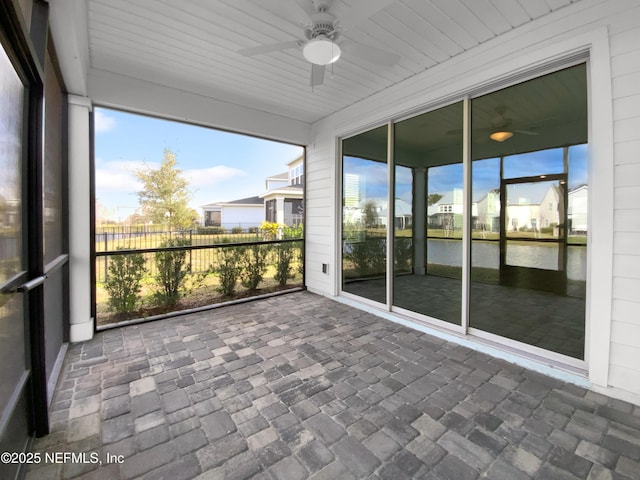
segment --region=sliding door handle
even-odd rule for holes
[[[47,278],[46,274],[41,276],[37,277],[21,285],[15,289],[19,292],[27,292],[37,287],[38,286],[43,284]]]

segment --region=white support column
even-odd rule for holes
[[[425,275],[426,271],[425,267],[426,263],[425,255],[426,235],[427,201],[426,200],[427,195],[426,180],[426,168],[422,167],[417,167],[413,169],[414,176],[413,180],[414,184],[414,191],[413,195],[414,207],[413,217],[414,227],[414,236],[413,240],[414,244],[414,258],[413,273],[417,275]]]
[[[284,204],[285,202],[283,197],[279,197],[277,198],[276,199],[276,223],[283,225],[285,224],[285,211],[284,213],[285,206]]]
[[[91,204],[90,179],[90,139],[89,116],[92,106],[91,101],[85,97],[69,95],[68,99],[69,103],[68,115],[69,119],[69,239],[70,323],[70,342],[79,342],[91,339],[94,333],[94,320],[91,316],[91,259],[90,214]]]

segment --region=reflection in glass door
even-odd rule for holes
[[[463,117],[463,103],[459,102],[397,123],[395,130],[394,158],[395,164],[395,209],[393,306],[419,314],[425,315],[435,320],[456,325],[461,325],[463,191],[462,132],[459,128]]]
[[[342,241],[342,290],[383,304],[387,301],[386,287],[387,231],[388,205],[387,158],[387,127],[383,126],[343,141],[343,196]]]
[[[383,303],[391,297],[391,310],[445,328],[466,333],[581,367],[585,349],[586,275],[589,224],[588,131],[586,65],[581,63],[516,85],[446,106],[394,123],[389,159],[386,154],[386,126],[343,140],[343,211],[342,290]],[[392,245],[388,249],[381,233],[392,227]],[[468,132],[470,142],[463,142],[463,132]],[[393,272],[387,272],[384,265],[393,265]]]
[[[587,127],[586,74],[585,65],[581,64],[473,99],[471,105],[472,200],[478,212],[472,216],[471,262],[472,267],[469,294],[469,326],[472,333],[502,342],[506,339],[533,347],[537,355],[540,349],[580,360],[584,359],[586,261],[588,218]]]
[[[516,179],[502,180],[501,213],[503,227],[500,231],[500,284],[509,286],[547,291],[565,295],[567,282],[566,267],[566,231],[565,226],[567,222],[566,195],[566,175],[541,175],[537,178]]]
[[[17,291],[18,287],[27,280],[26,252],[24,247],[26,240],[24,229],[25,193],[23,187],[23,143],[25,89],[4,48],[0,51],[0,172],[0,269],[0,452],[20,452],[25,450],[28,439],[28,407],[29,369],[27,363],[27,313],[24,294]],[[20,466],[3,462],[0,466],[0,478],[14,478]]]

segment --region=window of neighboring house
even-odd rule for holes
[[[303,182],[303,168],[302,164],[301,164],[290,170],[290,185],[301,185]]]

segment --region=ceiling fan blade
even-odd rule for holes
[[[361,23],[379,11],[391,4],[395,0],[349,0],[350,8],[339,16],[339,23],[347,30],[356,28]]]
[[[534,131],[528,130],[522,130],[516,129],[515,132],[520,133],[527,135],[537,136],[539,133]]]
[[[251,56],[268,53],[275,51],[280,51],[288,49],[295,48],[299,46],[299,42],[296,40],[291,40],[293,41],[281,42],[273,44],[263,45],[238,50],[238,53],[245,56]]]
[[[344,43],[345,50],[370,63],[387,67],[390,67],[398,63],[401,57],[399,55],[367,45],[360,44],[355,42]]]
[[[320,65],[312,64],[310,84],[312,87],[322,85],[324,80],[325,69],[325,65]]]

